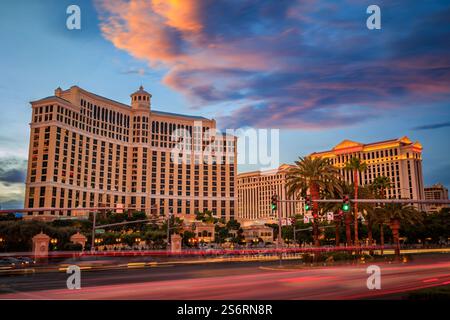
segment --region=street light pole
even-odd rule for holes
[[[91,246],[91,252],[94,252],[95,235],[96,219],[96,211],[94,211],[93,214],[93,224],[92,229]]]
[[[169,211],[167,223],[167,250],[170,250],[170,219],[172,215],[172,213],[170,209]]]
[[[277,248],[280,249],[282,248],[282,223],[281,210],[281,206],[278,206],[277,204],[278,218],[278,235]],[[282,261],[282,253],[280,250],[279,255],[279,261],[281,267]],[[277,203],[279,203],[278,198],[277,196]]]
[[[293,229],[293,235],[294,247],[296,244],[296,229],[294,224]]]

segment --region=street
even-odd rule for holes
[[[0,299],[172,299],[321,299],[336,299],[340,300],[355,299],[389,298],[399,293],[435,286],[450,285],[450,254],[429,256],[415,256],[411,262],[405,263],[378,262],[354,265],[327,266],[315,267],[299,265],[298,261],[285,261],[281,269],[277,262],[250,262],[197,264],[189,265],[173,265],[169,264],[156,267],[134,267],[126,269],[116,269],[97,271],[81,271],[81,290],[70,290],[65,286],[68,275],[63,272],[25,274],[0,277]],[[381,290],[369,290],[366,284],[368,276],[366,269],[371,263],[381,267]]]

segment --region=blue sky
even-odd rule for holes
[[[7,0],[0,3],[0,109],[0,205],[4,207],[22,206],[23,191],[31,112],[29,101],[50,95],[58,85],[65,89],[73,85],[128,104],[129,94],[142,84],[153,96],[153,107],[158,110],[207,116],[217,119],[219,128],[252,127],[281,129],[280,162],[292,162],[298,156],[330,148],[344,139],[366,142],[408,136],[424,145],[424,176],[426,184],[441,182],[450,186],[449,144],[450,122],[450,4],[446,1],[376,1],[382,12],[382,29],[371,31],[365,27],[366,9],[374,1],[274,1],[250,0],[206,1],[118,0],[112,5],[109,1]],[[66,29],[66,9],[72,3],[81,7],[82,30]],[[239,171],[256,169],[252,166],[242,166]]]

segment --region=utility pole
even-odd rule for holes
[[[296,229],[294,224],[293,229],[293,235],[294,247],[296,244]]]
[[[168,219],[167,222],[167,250],[170,250],[170,219],[172,215],[172,213],[169,207]]]
[[[278,248],[280,249],[282,246],[282,224],[281,211],[279,207],[278,209],[278,241]]]
[[[96,211],[94,211],[93,214],[93,224],[92,229],[91,246],[91,252],[94,252],[95,236],[96,219]]]
[[[282,224],[281,207],[277,205],[280,203],[277,195],[273,196],[276,197],[276,202],[277,206],[276,207],[278,215],[278,234],[277,249],[282,249]],[[279,255],[279,261],[280,267],[282,264],[282,254],[281,250],[280,250]]]

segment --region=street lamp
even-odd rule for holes
[[[167,250],[171,249],[170,248],[170,220],[173,213],[172,214],[172,209],[174,208],[170,207],[169,208],[167,223]]]
[[[54,246],[53,249],[54,250],[58,249],[57,248],[56,245],[58,242],[59,241],[55,238],[52,238],[50,241],[50,243]]]

